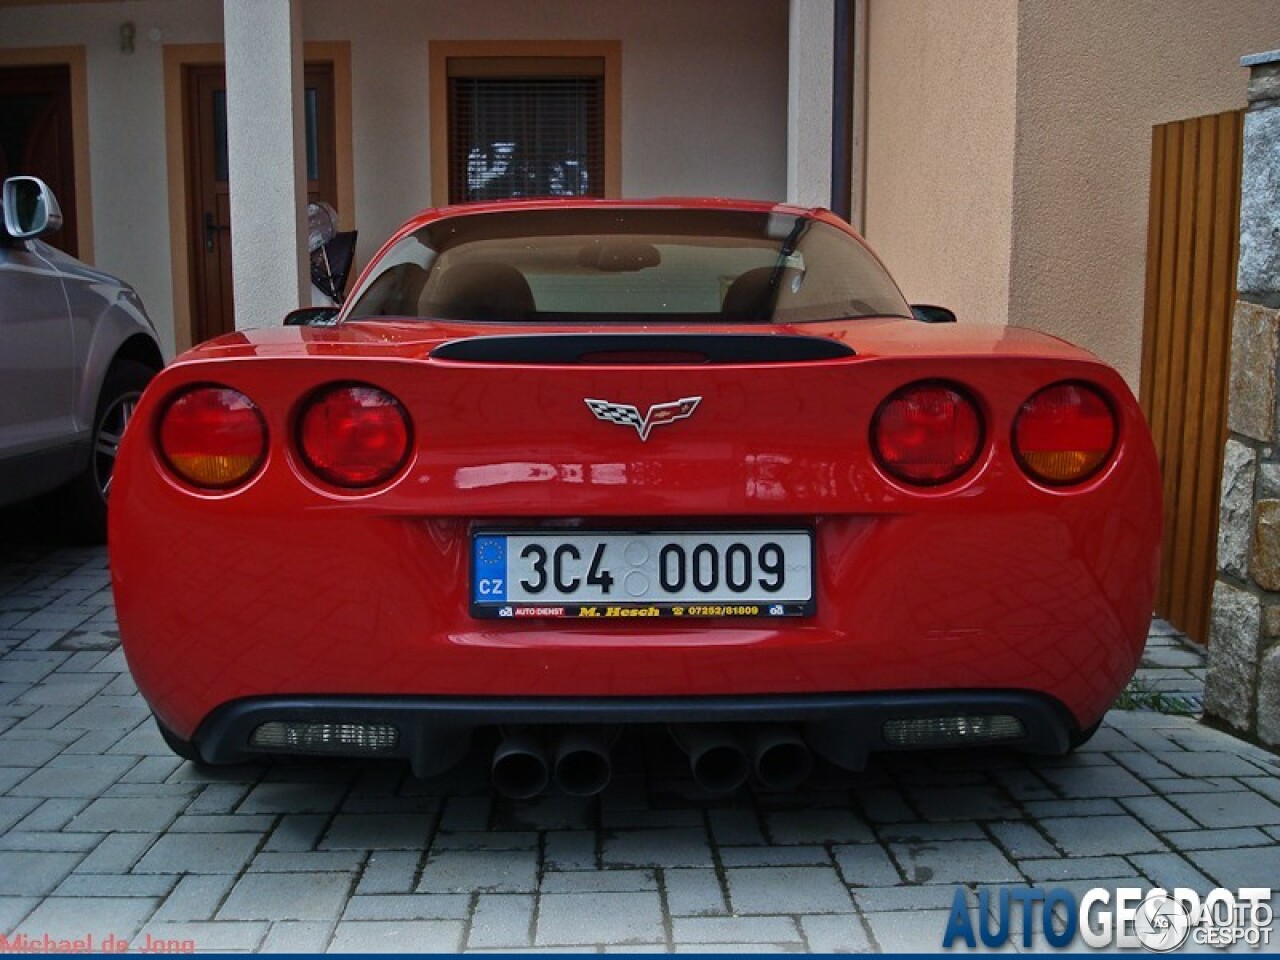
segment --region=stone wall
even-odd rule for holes
[[[1251,73],[1245,122],[1237,301],[1233,319],[1228,430],[1221,495],[1217,582],[1214,587],[1205,714],[1249,737],[1272,746],[1280,746],[1280,412],[1277,407],[1280,342],[1280,51],[1243,58]]]

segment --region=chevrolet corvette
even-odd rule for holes
[[[751,202],[543,200],[428,210],[410,221],[376,254],[343,307],[300,310],[281,326],[237,332],[197,346],[160,373],[142,396],[118,455],[110,515],[111,566],[122,640],[132,673],[172,749],[209,765],[277,754],[404,758],[421,777],[450,767],[480,730],[493,731],[492,782],[503,795],[530,798],[551,785],[586,796],[606,787],[614,738],[629,725],[663,726],[688,755],[693,778],[709,791],[732,791],[750,778],[779,789],[802,781],[815,755],[856,770],[876,751],[992,746],[1057,756],[1085,741],[1132,674],[1145,641],[1156,583],[1161,525],[1159,472],[1149,432],[1126,382],[1105,362],[1061,340],[1013,326],[965,325],[941,307],[910,307],[882,264],[850,226],[826,211]]]

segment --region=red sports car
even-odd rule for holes
[[[142,398],[120,452],[111,504],[111,558],[121,635],[135,680],[176,752],[210,764],[281,753],[406,757],[421,776],[455,763],[480,727],[500,730],[492,775],[499,791],[527,798],[549,785],[588,795],[608,783],[612,738],[625,724],[664,724],[689,754],[695,779],[711,790],[731,790],[752,775],[771,786],[798,783],[817,754],[855,769],[874,751],[992,744],[1059,755],[1086,739],[1133,672],[1150,622],[1161,532],[1160,479],[1149,431],[1121,376],[1084,350],[1016,327],[964,326],[945,310],[909,307],[883,266],[850,227],[826,211],[741,201],[570,201],[493,204],[427,211],[412,220],[378,253],[337,315],[304,310],[293,325],[235,333],[198,346],[159,374]]]

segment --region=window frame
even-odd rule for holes
[[[604,198],[621,197],[621,42],[614,40],[602,41],[432,41],[429,46],[430,80],[430,193],[433,206],[446,206],[449,202],[449,130],[448,81],[450,75],[485,76],[559,74],[574,70],[603,76],[603,106]]]

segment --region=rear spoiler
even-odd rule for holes
[[[431,359],[471,363],[514,364],[720,364],[789,363],[841,359],[856,353],[844,343],[829,338],[789,334],[749,333],[591,333],[580,333],[477,336],[451,341],[432,350]]]

